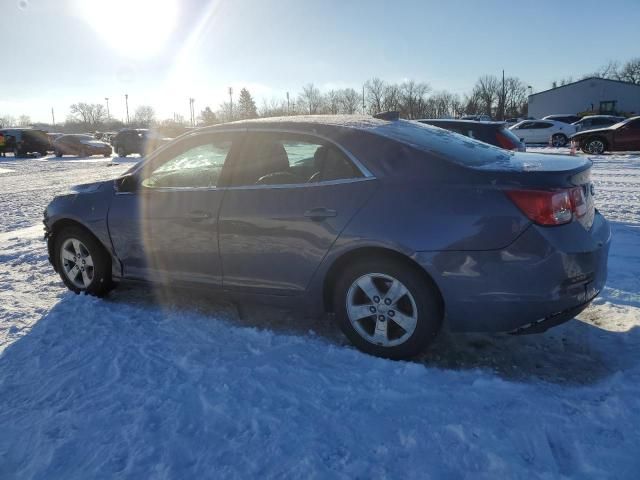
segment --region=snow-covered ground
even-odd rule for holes
[[[349,346],[334,326],[291,313],[244,305],[241,316],[235,306],[183,293],[160,305],[149,288],[126,286],[104,300],[68,293],[47,262],[41,227],[42,211],[52,196],[74,184],[115,177],[131,165],[108,159],[0,158],[0,478],[312,478],[637,478],[640,473],[640,193],[640,155],[607,155],[595,158],[594,176],[598,206],[612,222],[613,234],[608,285],[599,299],[576,319],[538,336],[454,335],[444,333],[423,357],[413,362],[395,362],[369,357]],[[529,149],[549,153],[558,149]]]

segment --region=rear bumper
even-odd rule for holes
[[[587,232],[577,221],[558,227],[540,227],[532,225],[514,242],[502,251],[424,252],[418,254],[416,260],[430,273],[443,295],[449,328],[454,331],[480,331],[511,332],[538,325],[540,331],[572,318],[589,304],[603,288],[607,278],[607,261],[611,235],[609,225],[598,212],[591,230]]]

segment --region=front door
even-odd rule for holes
[[[304,291],[316,269],[344,227],[375,189],[376,181],[361,170],[336,146],[316,137],[297,134],[248,132],[241,154],[235,158],[231,186],[227,189],[219,218],[219,238],[225,289],[236,289],[276,295],[293,295]]]
[[[216,285],[221,284],[221,275],[217,236],[217,217],[224,193],[218,186],[226,159],[231,155],[235,137],[229,134],[196,134],[182,140],[153,157],[135,172],[138,187],[134,193],[116,193],[108,215],[109,229],[116,254],[123,264],[124,277],[169,281],[174,280],[206,283]]]

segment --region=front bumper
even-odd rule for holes
[[[509,332],[552,324],[555,318],[556,324],[569,319],[587,306],[598,294],[606,282],[608,253],[611,235],[609,225],[600,214],[596,213],[592,228],[588,232],[576,221],[557,227],[540,227],[532,225],[515,241],[504,250],[486,251],[424,252],[417,254],[417,260],[430,273],[443,295],[449,328],[454,331],[482,331]]]

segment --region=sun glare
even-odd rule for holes
[[[76,0],[76,10],[81,16],[109,46],[117,50],[120,54],[136,58],[141,58],[157,55],[165,45],[175,26],[178,13],[178,0]]]

